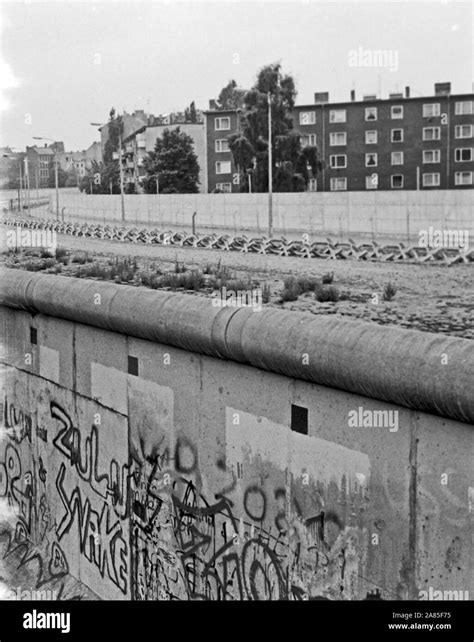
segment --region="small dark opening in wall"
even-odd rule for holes
[[[132,356],[128,356],[128,373],[132,375],[138,376],[138,358]]]
[[[36,345],[37,343],[37,329],[33,327],[30,327],[30,343]]]
[[[294,404],[291,404],[291,430],[299,433],[307,435],[308,433],[308,409]]]

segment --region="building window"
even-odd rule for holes
[[[424,141],[433,140],[439,140],[440,138],[440,127],[427,127],[423,128],[423,139]]]
[[[438,173],[424,173],[423,176],[423,187],[436,187],[440,185],[440,174]]]
[[[343,191],[347,190],[347,179],[345,178],[331,178],[330,183],[330,187],[331,191]]]
[[[366,189],[377,189],[378,185],[378,174],[375,173],[370,176],[366,176]]]
[[[457,148],[459,149],[455,149],[455,161],[458,162],[468,162],[472,161],[473,157],[473,149],[471,148]]]
[[[312,125],[316,123],[316,115],[315,111],[309,111],[307,112],[300,112],[299,117],[299,121],[300,125]]]
[[[458,185],[472,185],[473,183],[473,172],[468,171],[470,172],[456,172],[455,175],[455,184]]]
[[[391,178],[391,187],[394,189],[399,188],[403,188],[404,180],[404,179],[403,175],[392,175]]]
[[[404,161],[404,153],[402,152],[392,152],[391,155],[391,164],[394,165],[403,165]]]
[[[474,107],[474,101],[460,101],[455,103],[455,115],[469,115],[473,114],[474,110],[473,105]]]
[[[402,119],[403,117],[403,106],[392,106],[391,109],[391,118],[394,119]]]
[[[215,151],[218,153],[223,152],[227,152],[229,151],[229,147],[227,139],[218,139],[216,140],[215,141]]]
[[[330,146],[346,145],[346,132],[333,132],[335,133],[330,133]]]
[[[341,109],[339,110],[330,110],[330,123],[345,123],[346,121],[346,111],[345,109]]]
[[[216,164],[216,174],[230,174],[231,172],[231,162],[229,161],[217,161]]]
[[[404,130],[402,129],[392,129],[391,132],[391,142],[403,142],[403,138]]]
[[[309,134],[301,136],[301,143],[302,147],[312,146],[316,146],[316,134]]]
[[[372,130],[370,131],[366,131],[365,134],[365,143],[368,144],[376,144],[377,142],[377,132],[376,130]]]
[[[346,168],[347,164],[347,157],[344,153],[340,155],[330,155],[330,167],[333,168]]]
[[[432,104],[424,104],[423,107],[423,117],[436,117],[440,115],[440,103],[434,103]]]
[[[317,179],[313,178],[310,178],[308,186],[308,191],[315,192],[317,191]]]
[[[459,139],[462,138],[472,138],[473,136],[473,126],[471,125],[456,125],[455,130],[455,138]]]
[[[365,108],[365,120],[368,121],[376,121],[377,119],[377,108],[375,107],[367,107],[369,108]]]
[[[217,183],[216,185],[216,189],[217,189],[224,193],[231,193],[232,191],[231,183]]]
[[[440,161],[440,150],[424,150],[423,153],[423,163],[439,163]]]
[[[365,163],[366,167],[373,167],[377,166],[377,154],[375,153],[370,153],[365,155]]]
[[[230,130],[230,117],[217,117],[219,118],[215,118],[215,129],[216,131],[221,130]]]

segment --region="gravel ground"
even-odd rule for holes
[[[152,260],[163,271],[173,270],[175,261],[182,263],[189,269],[202,269],[208,264],[216,265],[219,261],[233,270],[238,278],[250,278],[262,287],[265,283],[270,287],[271,297],[267,305],[284,309],[306,311],[313,314],[333,314],[361,319],[384,325],[392,325],[474,339],[474,266],[462,264],[449,267],[435,264],[398,264],[344,260],[304,259],[199,249],[125,243],[58,235],[58,246],[75,251],[87,251],[99,261],[114,257],[136,257],[140,269]],[[281,303],[280,298],[284,278],[291,276],[321,276],[329,271],[334,273],[333,284],[345,298],[336,302],[317,302],[312,292],[301,295],[297,301]],[[398,289],[392,301],[384,301],[382,295],[385,286],[389,281]],[[210,296],[203,292],[194,295]]]

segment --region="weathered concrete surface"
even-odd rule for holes
[[[257,313],[249,308],[214,308],[210,299],[194,297],[96,281],[36,274],[20,270],[6,269],[4,273],[0,304],[82,323],[212,356],[250,364],[256,367],[416,409],[428,411],[463,421],[474,422],[474,342],[442,335],[377,326],[363,322],[269,309]]]
[[[0,498],[5,498],[18,515],[15,536],[60,548],[71,572],[101,597],[148,599],[300,599],[305,598],[364,599],[369,591],[379,590],[383,599],[417,599],[422,589],[473,591],[469,497],[472,492],[472,424],[407,408],[401,403],[417,401],[410,388],[397,404],[301,379],[295,364],[285,373],[270,372],[274,362],[265,361],[265,344],[257,354],[265,370],[236,360],[257,336],[272,337],[236,324],[229,331],[225,315],[215,317],[203,335],[197,332],[196,323],[207,314],[200,307],[188,314],[183,299],[194,305],[194,297],[180,297],[179,305],[171,312],[173,296],[156,297],[156,308],[145,298],[128,299],[127,288],[84,284],[86,296],[101,292],[107,323],[92,306],[83,307],[71,279],[53,277],[56,291],[46,277],[25,285],[20,303],[29,311],[14,309],[11,297],[0,309],[6,344],[4,360],[9,369],[3,405],[4,440],[0,441]],[[354,425],[347,419],[357,410],[397,412],[397,426]],[[440,400],[442,391],[433,381],[438,375],[428,343],[424,369],[414,371],[427,380],[414,389],[420,401],[429,389]],[[342,366],[347,367],[360,353],[337,335],[329,335]],[[291,430],[292,404],[308,409],[307,435]],[[306,346],[319,351],[322,368],[330,367],[317,334],[308,333]],[[288,368],[281,345],[270,343],[266,351],[275,351],[277,368]],[[279,316],[290,350],[303,351],[287,326]],[[80,323],[61,297],[62,283],[69,286],[67,297],[73,300]],[[461,386],[457,409],[469,409],[467,391]],[[127,374],[129,356],[137,358],[138,376]],[[363,363],[376,373],[381,367],[375,354]],[[150,339],[131,336],[141,321]],[[181,348],[156,339],[172,339],[173,323]],[[357,334],[359,344],[372,345],[369,337]],[[37,329],[37,344],[30,342],[30,327]],[[413,362],[406,361],[406,376],[411,381]],[[459,369],[467,377],[469,362],[461,361]],[[38,311],[43,296],[49,315]],[[404,343],[387,343],[403,352]],[[12,280],[5,290],[12,297]],[[126,305],[132,313],[127,322]]]
[[[474,237],[474,198],[472,190],[405,190],[401,191],[276,193],[273,197],[274,229],[276,233],[306,233],[313,236],[319,233],[345,235],[364,234],[367,238],[394,235],[400,240],[410,237],[417,238],[420,231],[430,228],[442,230],[466,230]],[[191,227],[193,212],[197,213],[197,229],[210,228],[235,231],[246,230],[265,234],[268,228],[268,194],[241,194],[125,195],[126,218],[129,225],[161,227],[165,225]],[[120,196],[73,194],[61,194],[61,206],[64,210],[65,220],[73,220],[120,224],[121,218]]]

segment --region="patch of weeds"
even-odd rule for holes
[[[174,272],[177,274],[186,272],[186,268],[184,264],[180,264],[177,259],[175,262],[174,268]]]
[[[23,266],[27,271],[35,272],[45,270],[50,268],[55,265],[55,260],[52,258],[45,258],[38,261],[26,261]]]
[[[330,284],[333,282],[334,278],[334,272],[327,272],[322,276],[322,280],[321,278],[323,284]]]
[[[94,278],[109,279],[111,276],[111,270],[105,266],[101,265],[99,262],[95,262],[89,265],[84,265],[76,270],[74,276],[81,278]]]
[[[297,300],[300,293],[298,287],[294,285],[289,287],[285,287],[281,293],[280,297],[280,301],[283,302],[291,301],[295,301]]]
[[[385,301],[389,301],[393,299],[397,291],[397,290],[393,284],[389,281],[384,287],[383,294],[383,300]]]
[[[64,248],[56,248],[55,252],[55,256],[56,260],[59,260],[67,256],[68,256],[68,251]]]
[[[109,261],[110,268],[109,271],[110,273],[108,278],[112,278],[117,282],[128,282],[133,281],[138,268],[136,259],[132,259],[129,257],[122,259],[115,257],[115,259]]]
[[[40,253],[40,258],[53,258],[53,254],[48,250],[46,249],[42,249]]]
[[[75,263],[83,265],[87,263],[92,263],[93,261],[92,256],[91,258],[87,252],[82,254],[76,253],[71,257],[71,263]]]
[[[323,285],[315,291],[315,297],[317,301],[322,302],[337,302],[339,299],[339,291],[336,287],[328,285]]]
[[[267,302],[268,304],[271,298],[271,292],[270,287],[268,284],[264,284],[264,285],[262,289],[262,303],[266,304]]]

